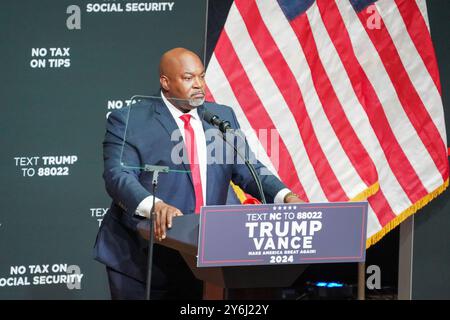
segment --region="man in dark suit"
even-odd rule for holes
[[[183,48],[176,48],[164,53],[160,63],[160,97],[145,99],[129,107],[112,112],[108,118],[104,144],[104,178],[107,191],[113,200],[110,209],[104,218],[98,234],[95,246],[95,258],[106,265],[112,299],[144,299],[147,268],[147,242],[140,237],[137,231],[137,224],[143,219],[148,218],[155,200],[154,237],[158,241],[164,241],[167,230],[178,215],[198,213],[202,205],[221,205],[226,203],[230,180],[239,186],[247,193],[259,198],[258,190],[245,164],[237,161],[233,150],[232,163],[227,163],[213,157],[208,151],[208,131],[219,137],[220,132],[202,118],[206,109],[229,122],[236,130],[239,126],[232,108],[205,101],[204,65],[196,54]],[[201,283],[196,280],[178,253],[157,244],[154,249],[152,287],[152,299],[201,298]],[[269,173],[260,176],[267,202],[302,202],[278,178]],[[151,193],[151,173],[140,170],[145,164],[169,166],[171,172],[160,175],[155,199]],[[258,172],[265,167],[258,161],[255,166]],[[175,150],[182,145],[182,156]],[[230,152],[230,148],[222,147],[225,153]],[[173,141],[178,132],[178,141]]]

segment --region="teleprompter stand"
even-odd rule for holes
[[[151,212],[149,219],[143,220],[147,222],[147,230],[148,234],[145,238],[149,241],[148,252],[148,268],[147,272],[146,295],[146,300],[151,300],[151,287],[152,267],[153,253],[154,235],[153,237],[154,230],[154,226],[153,222],[155,211],[155,199],[159,173],[168,173],[170,169],[166,166],[144,165],[144,171],[149,172],[153,172],[152,184],[152,188],[153,202]]]

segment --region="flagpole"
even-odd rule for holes
[[[365,262],[359,262],[358,265],[358,284],[357,299],[360,300],[365,300]]]

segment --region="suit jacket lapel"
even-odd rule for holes
[[[159,121],[162,126],[167,132],[168,134],[170,138],[175,130],[179,130],[179,128],[168,108],[161,100],[157,100],[155,104],[155,117],[157,121]],[[192,184],[192,178],[190,170],[190,164],[185,162],[183,158],[182,164],[185,170],[188,171],[188,175]],[[172,141],[174,147],[178,142],[176,141]],[[184,150],[186,150],[185,145],[184,146]],[[183,143],[184,145],[184,140]]]
[[[178,130],[178,127],[175,121],[167,108],[163,102],[160,99],[155,102],[155,117],[161,124],[167,132],[169,136],[171,136],[174,130]]]

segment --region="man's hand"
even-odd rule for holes
[[[284,203],[304,203],[306,202],[301,199],[295,194],[291,192],[287,194],[284,199]]]
[[[154,234],[155,238],[159,241],[165,239],[166,235],[166,230],[172,228],[172,221],[173,217],[182,216],[182,212],[177,208],[167,204],[162,201],[158,201],[155,205],[155,213],[154,220]]]

